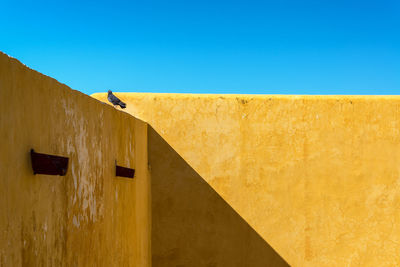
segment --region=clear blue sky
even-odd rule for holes
[[[155,92],[221,93],[282,94],[400,94],[400,0],[363,1],[339,0],[291,1],[287,0],[265,1],[147,1],[40,1],[0,0],[0,50],[20,60],[25,64],[70,86],[85,93],[104,92],[108,89],[116,91]]]

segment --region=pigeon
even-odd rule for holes
[[[113,94],[111,90],[108,90],[108,101],[112,103],[114,106],[119,105],[122,109],[126,108],[126,104],[123,102],[117,97]]]

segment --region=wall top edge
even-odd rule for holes
[[[224,98],[231,99],[229,98],[252,99],[291,99],[322,100],[348,100],[362,99],[369,100],[400,100],[400,95],[287,95],[273,94],[269,95],[267,94],[263,95],[259,94],[200,94],[178,93],[147,93],[125,92],[113,92],[122,97],[146,97],[186,99],[193,98],[225,99]],[[107,93],[95,93],[90,96],[96,97],[104,95]]]
[[[0,60],[6,60],[3,61],[4,65],[0,65],[0,67],[5,66],[10,66],[14,64],[20,67],[25,71],[30,72],[39,77],[50,80],[61,86],[59,88],[55,88],[55,90],[66,90],[70,93],[84,98],[88,101],[95,103],[102,106],[104,108],[112,111],[121,113],[124,116],[131,117],[140,120],[140,119],[133,116],[129,113],[125,111],[116,109],[109,105],[82,92],[74,89],[52,77],[44,74],[31,68],[23,63],[17,59],[1,51],[0,52]]]

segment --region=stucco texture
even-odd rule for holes
[[[205,181],[291,266],[396,266],[400,265],[400,149],[400,98],[381,96],[271,96],[159,94],[119,93],[119,97],[125,102],[129,113],[148,122],[199,176]],[[183,242],[179,245],[173,245],[178,251],[188,245]],[[105,101],[105,94],[96,94],[95,97]]]
[[[230,207],[187,163],[155,130],[149,127],[148,135],[149,153],[149,161],[151,168],[152,212],[152,263],[154,267],[173,266],[190,266],[249,267],[266,266],[275,267],[288,265],[270,245],[266,242],[247,224],[245,220]]]
[[[147,158],[147,124],[81,93],[73,90],[55,80],[30,69],[14,59],[0,52],[0,254],[0,266],[151,266],[150,245],[150,187]],[[36,152],[69,157],[69,166],[67,176],[33,175],[29,152],[32,147]],[[137,169],[134,179],[119,178],[115,176],[115,159],[120,165]]]

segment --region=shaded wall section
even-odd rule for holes
[[[256,232],[191,168],[155,130],[149,127],[148,139],[149,143],[149,162],[151,167],[152,209],[152,258],[153,266],[224,266],[228,267],[241,266],[289,266]]]
[[[147,125],[143,122],[59,83],[55,80],[30,69],[14,59],[0,53],[0,170],[0,266],[151,266],[150,245],[149,180],[147,164]],[[38,152],[70,157],[68,172],[66,176],[33,175],[29,154],[31,147]],[[115,177],[115,159],[120,165],[137,169],[135,180]]]
[[[147,121],[202,178],[266,241],[292,266],[396,266],[400,265],[400,175],[400,96],[275,96],[155,94],[120,93],[120,97],[127,103],[127,111],[133,115]],[[97,98],[104,99],[104,95],[98,94]]]

